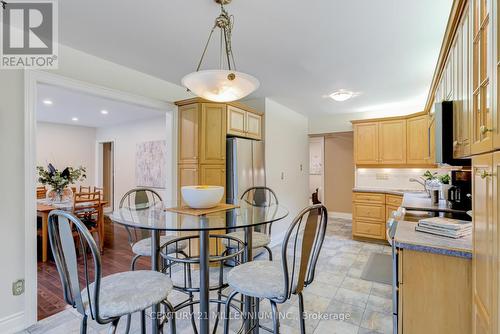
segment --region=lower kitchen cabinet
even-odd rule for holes
[[[398,287],[398,334],[441,334],[445,333],[462,334],[470,334],[472,330],[472,321],[471,317],[472,311],[471,292],[472,287],[471,276],[471,259],[402,249],[398,251],[399,268]]]
[[[499,242],[498,238],[499,212],[499,201],[498,174],[500,170],[500,152],[490,153],[472,157],[473,169],[473,235],[474,253],[472,267],[473,284],[472,288],[473,310],[473,334],[489,334],[498,333],[498,303],[499,295],[498,282]]]
[[[352,231],[353,237],[366,238],[378,240],[386,240],[386,222],[391,212],[398,209],[402,201],[402,196],[394,195],[387,195],[384,193],[362,192],[353,192],[353,210]]]

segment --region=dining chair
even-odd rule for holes
[[[145,210],[155,206],[162,204],[162,197],[155,191],[148,188],[135,188],[126,192],[120,201],[119,206],[120,209],[127,208],[134,210]],[[145,230],[125,226],[128,236],[130,246],[134,255],[131,262],[131,270],[134,271],[137,260],[142,257],[151,257],[151,239],[148,232],[143,231]],[[162,246],[171,241],[176,240],[177,236],[168,236],[164,235],[160,237],[160,245],[162,248],[162,252],[168,254],[177,253],[186,254],[182,252],[187,246],[187,242],[184,240],[177,242],[166,247]],[[127,318],[127,330],[129,329],[131,320],[130,314]]]
[[[101,206],[101,202],[99,193],[94,193],[90,192],[86,193],[80,193],[74,193],[73,204],[73,214],[77,217],[84,223],[91,233],[97,233],[99,238],[99,247],[101,251],[103,251],[104,241],[103,230],[103,226],[100,226],[102,218]]]
[[[141,311],[141,333],[145,334],[145,310],[155,304],[163,303],[167,310],[167,318],[161,320],[162,329],[166,320],[170,321],[171,333],[175,333],[175,310],[166,298],[172,290],[172,282],[168,276],[158,272],[146,270],[122,272],[102,277],[102,263],[99,250],[90,232],[84,223],[76,216],[68,212],[60,210],[54,210],[49,215],[48,231],[50,243],[63,288],[64,300],[83,316],[79,333],[86,334],[88,316],[99,324],[110,324],[109,333],[115,334],[120,317]],[[80,249],[81,259],[77,257],[76,249]],[[73,237],[76,231],[78,238]],[[83,270],[79,270],[79,266],[83,266]]]
[[[303,292],[305,287],[311,284],[314,279],[317,261],[321,250],[325,235],[327,223],[327,210],[321,203],[304,208],[295,218],[288,229],[281,247],[281,261],[251,261],[235,267],[228,272],[228,284],[233,290],[226,300],[225,311],[224,333],[227,334],[229,329],[229,313],[232,299],[238,294],[255,298],[258,312],[260,300],[265,299],[270,301],[272,313],[273,329],[266,328],[258,323],[258,315],[256,318],[256,326],[274,333],[279,333],[279,316],[277,312],[277,304],[282,304],[291,298],[291,294],[298,295],[300,320],[300,333],[305,334],[305,320]],[[249,319],[249,315],[244,315],[243,319]]]
[[[270,188],[263,186],[256,186],[248,189],[243,193],[240,199],[255,207],[267,207],[273,205],[278,205],[279,203],[278,199],[274,191]],[[252,238],[252,249],[257,249],[264,248],[268,253],[269,260],[272,260],[272,251],[269,246],[271,239],[272,223],[258,228],[264,229],[264,231],[253,231]],[[240,230],[226,234],[228,236],[242,240],[244,240],[245,235],[245,231],[240,229]],[[228,241],[231,239],[224,239],[225,246],[230,252],[231,246]]]
[[[104,199],[104,191],[103,187],[99,187],[95,186],[93,188],[93,192],[99,192],[100,194],[100,198],[102,202]]]
[[[38,199],[45,199],[46,197],[47,190],[45,186],[37,186],[36,191],[37,200]]]

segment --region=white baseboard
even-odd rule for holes
[[[22,311],[20,312],[12,314],[1,319],[0,320],[0,333],[10,334],[12,333],[16,333],[25,329],[24,312]]]
[[[331,218],[351,219],[352,219],[352,213],[334,212],[328,212],[328,217]]]

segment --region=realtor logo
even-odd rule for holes
[[[58,62],[57,52],[58,47],[57,4],[55,0],[34,0],[30,1],[6,0],[5,7],[2,11],[1,52],[1,58],[0,67],[4,69],[37,68],[53,69],[57,68]]]

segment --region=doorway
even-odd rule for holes
[[[99,142],[98,155],[98,167],[99,173],[98,178],[100,181],[103,191],[103,200],[107,203],[105,207],[105,212],[109,213],[113,211],[114,207],[114,142],[111,141],[107,142]]]

